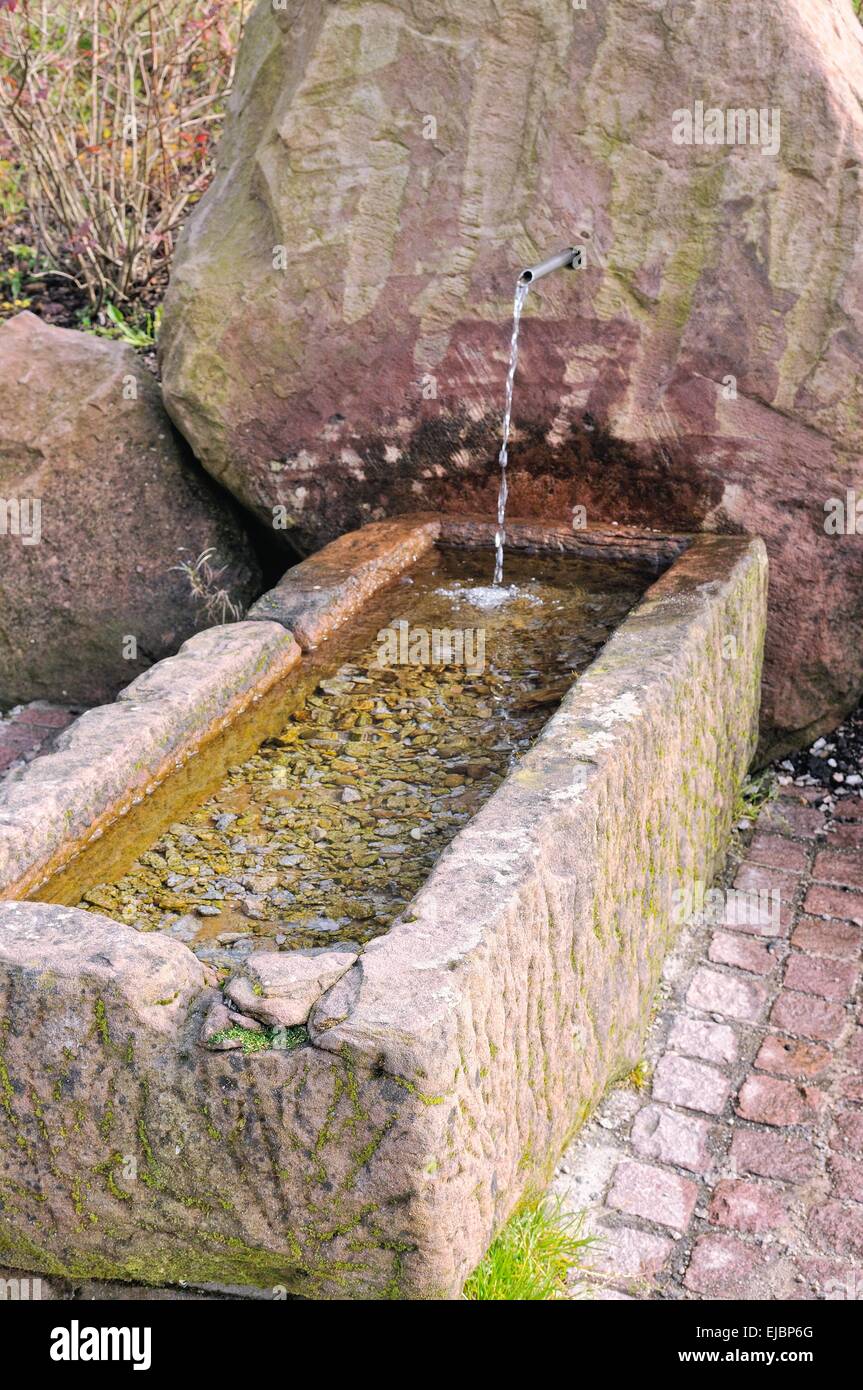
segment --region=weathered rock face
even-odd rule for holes
[[[189,457],[163,410],[157,383],[128,346],[49,326],[26,312],[2,325],[0,342],[0,704],[46,697],[89,705],[104,700],[199,629],[225,620],[225,608],[215,595],[221,589],[239,613],[259,589],[260,572],[241,522]],[[195,561],[210,547],[212,579],[199,597],[178,565]]]
[[[825,536],[824,503],[860,480],[863,445],[863,243],[859,186],[863,141],[863,41],[848,0],[648,0],[573,7],[569,0],[446,0],[433,5],[322,4],[293,0],[281,11],[262,0],[248,29],[218,177],[187,228],[167,306],[163,355],[167,406],[208,469],[262,516],[283,505],[300,546],[309,548],[370,517],[424,506],[491,510],[513,286],[516,268],[577,238],[588,245],[586,270],[550,276],[531,292],[524,322],[511,468],[511,514],[561,518],[583,503],[590,519],[764,534],[773,569],[763,727],[774,748],[830,725],[863,685],[863,548],[855,536]],[[699,120],[697,102],[708,108],[765,110],[753,144],[716,144],[716,117]],[[722,139],[742,133],[723,119]]]

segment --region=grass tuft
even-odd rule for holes
[[[136,349],[149,349],[155,347],[162,318],[162,305],[158,306],[154,313],[138,313],[137,321],[125,317],[114,304],[107,303],[103,311],[109,322],[109,326],[93,323],[89,313],[82,316],[81,326],[83,330],[98,336],[119,340]]]
[[[651,1076],[651,1068],[649,1063],[645,1059],[641,1059],[626,1077],[627,1082],[631,1085],[638,1091],[642,1091],[646,1089],[649,1084]]]
[[[233,602],[228,591],[218,583],[228,567],[215,568],[213,562],[217,552],[212,546],[200,554],[194,562],[184,562],[171,568],[184,574],[187,579],[191,596],[203,606],[209,624],[222,624],[238,621],[242,615],[242,609]]]
[[[594,1237],[582,1235],[583,1214],[573,1215],[562,1210],[560,1203],[541,1198],[527,1203],[517,1210],[497,1236],[482,1262],[466,1283],[463,1297],[472,1301],[508,1300],[517,1301],[538,1301],[561,1300],[573,1296],[567,1277],[574,1271],[588,1272],[582,1258],[595,1241]]]
[[[777,795],[778,788],[773,771],[768,768],[764,772],[747,778],[737,793],[732,813],[732,822],[735,829],[741,821],[755,822],[762,807]]]

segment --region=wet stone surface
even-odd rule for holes
[[[303,663],[304,698],[280,731],[241,766],[232,767],[218,792],[169,828],[116,883],[92,886],[81,904],[147,931],[162,930],[189,944],[201,959],[229,967],[249,950],[360,946],[389,927],[418,889],[447,844],[493,792],[551,715],[573,680],[582,672],[647,585],[638,571],[549,557],[507,556],[506,590],[489,590],[489,555],[435,550],[411,573],[372,601],[359,620]]]

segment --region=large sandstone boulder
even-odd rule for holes
[[[0,327],[0,705],[46,697],[86,705],[108,699],[151,664],[169,654],[198,629],[238,616],[260,587],[259,569],[232,501],[219,496],[210,479],[197,468],[164,412],[156,380],[130,348],[119,343],[47,325],[25,312]],[[177,566],[192,565],[210,548],[213,553],[192,577]]]
[[[167,406],[206,468],[264,518],[277,505],[304,549],[375,516],[421,507],[494,509],[496,460],[515,271],[575,239],[588,245],[585,271],[552,275],[531,292],[524,321],[511,462],[511,514],[566,518],[575,502],[587,505],[588,519],[763,534],[773,562],[763,729],[774,751],[833,724],[863,685],[863,545],[855,535],[825,535],[825,503],[863,481],[863,243],[859,179],[863,154],[863,35],[849,0],[608,0],[579,7],[568,0],[448,0],[344,5],[261,0],[247,31],[217,178],[184,235],[166,310],[163,357]],[[742,112],[718,126],[710,108]]]

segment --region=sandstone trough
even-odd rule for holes
[[[454,1297],[519,1198],[538,1183],[609,1082],[637,1063],[662,962],[674,934],[672,895],[677,887],[710,882],[724,855],[736,793],[755,749],[766,600],[766,557],[757,539],[508,526],[510,546],[641,565],[654,581],[547,722],[539,739],[451,843],[396,924],[357,950],[253,953],[221,993],[212,969],[180,941],[71,906],[52,888],[93,855],[201,761],[238,758],[234,727],[252,747],[284,717],[284,696],[314,649],[355,618],[374,592],[402,577],[435,544],[491,547],[486,523],[422,516],[374,525],[342,538],[295,569],[239,623],[201,633],[128,687],[114,704],[84,714],[45,756],[2,785],[0,809],[0,1264],[64,1278],[275,1287],[315,1298]],[[232,1015],[244,1018],[263,1045],[212,1050]]]

